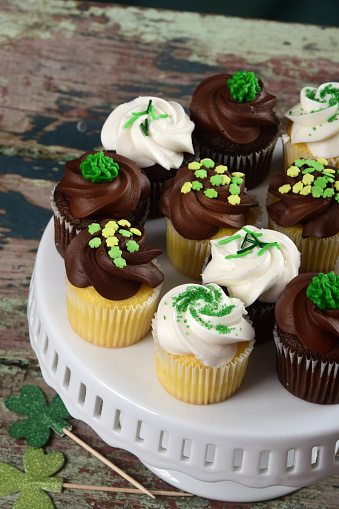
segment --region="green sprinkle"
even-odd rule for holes
[[[207,171],[203,169],[198,169],[200,170],[196,170],[195,173],[194,173],[197,178],[202,178],[202,179],[207,177]]]
[[[222,185],[223,179],[221,175],[214,175],[210,177],[210,181],[213,186],[218,186]]]
[[[119,233],[123,236],[125,237],[129,237],[133,236],[133,233],[128,230],[123,229],[119,229]]]
[[[122,252],[118,246],[113,246],[108,252],[108,254],[112,260],[113,259],[120,258],[122,254]]]
[[[203,188],[203,184],[201,182],[197,181],[192,181],[192,189],[196,191],[198,191],[202,189]]]
[[[332,188],[329,188],[325,189],[323,194],[323,198],[331,198],[335,193],[334,189]]]
[[[230,194],[233,195],[239,195],[240,193],[240,188],[237,184],[231,183],[229,189]]]
[[[149,136],[147,128],[148,127],[148,123],[146,127],[146,121],[144,126],[143,122],[142,124],[141,122],[140,127],[145,136]]]
[[[114,258],[114,260],[113,261],[117,268],[121,268],[125,267],[127,263],[126,264],[126,260],[120,257],[121,258],[117,257],[119,258]]]
[[[96,237],[92,238],[89,242],[89,246],[92,248],[98,248],[101,244],[101,239],[99,237]]]
[[[204,192],[205,196],[209,198],[217,198],[218,194],[214,189],[206,189]]]
[[[218,242],[219,246],[220,245],[230,242],[239,238],[241,238],[241,235],[239,234],[235,235],[234,235],[230,237],[223,239],[219,241]]]
[[[209,168],[211,169],[215,167],[215,162],[211,159],[207,158],[200,160],[201,166],[202,164],[205,168]]]
[[[279,244],[276,242],[271,242],[273,243],[268,243],[264,245],[258,253],[258,256],[261,256],[267,248],[274,246],[275,247],[279,250],[281,249]]]
[[[229,259],[235,258],[242,257],[250,253],[251,251],[250,249],[246,249],[246,250],[239,251],[235,254],[231,254],[226,256],[225,258],[226,260]]]
[[[127,250],[132,253],[139,251],[140,246],[138,245],[136,241],[132,240],[131,240],[127,242],[126,245]]]
[[[96,223],[93,223],[89,225],[88,228],[89,233],[92,235],[97,232],[101,230],[100,224]]]

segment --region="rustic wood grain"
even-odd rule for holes
[[[40,237],[50,217],[49,195],[53,185],[62,177],[64,161],[91,149],[100,148],[100,128],[111,110],[120,103],[143,94],[157,95],[178,101],[188,110],[191,94],[202,79],[217,72],[233,72],[243,68],[254,70],[264,81],[268,89],[278,97],[277,110],[279,116],[298,100],[300,88],[306,84],[315,85],[328,81],[339,81],[339,29],[188,13],[61,0],[0,0],[0,319],[0,459],[21,468],[25,443],[9,438],[8,428],[18,417],[5,408],[4,398],[18,393],[22,385],[29,383],[39,386],[50,400],[55,392],[43,381],[36,358],[29,344],[26,311],[29,284]],[[67,490],[60,494],[51,494],[55,507],[90,508],[164,508],[261,509],[338,509],[339,476],[335,476],[273,501],[245,504],[213,501],[197,497],[181,500],[163,496],[155,501],[143,496],[102,493],[85,493]],[[54,436],[45,450],[61,450],[68,461],[60,474],[67,482],[128,487],[128,483],[117,476],[68,439]],[[166,483],[155,476],[128,452],[108,446],[83,422],[71,420],[75,433],[149,489],[171,489]],[[0,508],[13,507],[16,496],[0,497]]]

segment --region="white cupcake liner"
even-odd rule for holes
[[[142,304],[124,306],[120,308],[114,307],[110,307],[110,301],[102,298],[105,305],[95,304],[78,295],[73,286],[66,280],[66,300],[68,317],[72,327],[81,338],[95,345],[110,348],[118,348],[132,345],[142,339],[148,332],[150,328],[152,319],[156,310],[162,284],[155,288],[151,296]]]
[[[208,404],[217,403],[225,400],[232,396],[240,387],[244,378],[247,368],[249,357],[253,349],[254,340],[250,341],[246,350],[224,366],[218,368],[207,366],[202,367],[198,364],[194,365],[185,361],[185,357],[176,358],[172,355],[167,353],[161,346],[158,339],[157,330],[157,319],[156,316],[152,321],[152,330],[155,346],[155,352],[157,375],[161,384],[171,395],[182,401],[193,404]]]
[[[277,357],[277,370],[279,379],[282,385],[291,393],[295,396],[307,401],[320,404],[335,404],[339,403],[339,376],[338,378],[339,363],[325,361],[315,358],[318,354],[314,351],[314,357],[309,357],[305,355],[299,355],[289,347],[285,345],[281,340],[278,333],[277,326],[274,326],[273,335],[276,346]]]

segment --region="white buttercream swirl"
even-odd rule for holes
[[[242,341],[251,341],[254,337],[254,330],[250,322],[242,316],[247,314],[243,304],[239,299],[228,297],[217,284],[213,284],[205,286],[187,283],[176,287],[169,291],[160,301],[157,314],[157,334],[159,342],[166,352],[175,355],[193,355],[207,366],[220,367],[231,361],[237,353],[238,343]]]
[[[139,167],[144,168],[158,164],[168,170],[173,168],[178,169],[183,161],[184,153],[194,154],[192,139],[192,132],[194,128],[194,124],[179,103],[149,96],[144,96],[120,105],[109,115],[102,128],[101,135],[102,146],[107,150],[114,150],[119,154],[133,160]],[[129,123],[134,116],[133,114],[147,111],[150,100],[153,107],[153,117],[150,113],[138,116],[133,122]],[[143,130],[141,124],[145,124],[146,117],[148,121],[148,136]],[[167,116],[159,118],[159,115]]]
[[[319,88],[309,87],[304,87],[300,93],[300,102],[287,112],[284,115],[293,122],[291,132],[291,143],[306,143],[308,148],[314,157],[320,157],[329,158],[339,156],[339,82],[329,82],[322,84]]]
[[[289,281],[297,275],[300,264],[300,254],[294,243],[284,234],[268,229],[259,229],[251,225],[245,227],[232,236],[211,240],[211,258],[202,273],[202,284],[215,283],[228,289],[229,294],[243,301],[246,307],[250,305],[257,299],[262,302],[275,303]],[[250,243],[243,244],[246,234],[246,230],[260,234],[257,238],[263,243],[277,243],[279,247],[272,245],[264,249],[259,245],[252,248],[243,256],[235,256],[239,250],[249,247]],[[223,243],[224,239],[235,239]],[[231,255],[232,257],[224,259]]]

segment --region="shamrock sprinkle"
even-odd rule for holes
[[[5,404],[8,409],[21,415],[25,415],[29,417],[14,424],[9,428],[9,433],[12,438],[20,439],[25,438],[29,446],[34,447],[41,447],[46,444],[50,436],[50,429],[53,429],[58,435],[64,435],[63,428],[67,427],[71,429],[71,425],[64,420],[72,417],[70,416],[58,393],[53,399],[48,406],[43,392],[38,387],[31,385],[24,385],[20,391],[20,396],[10,396],[5,400]]]
[[[14,494],[20,492],[13,509],[52,509],[54,506],[46,491],[61,492],[63,485],[63,479],[58,477],[52,478],[64,465],[64,457],[61,452],[55,451],[45,454],[42,448],[30,448],[25,451],[23,456],[24,472],[7,463],[0,463],[0,495],[2,496]]]
[[[205,196],[209,198],[216,198],[218,195],[217,191],[216,191],[213,189],[206,189],[204,192]]]
[[[108,252],[109,257],[114,260],[121,257],[122,253],[121,249],[117,246],[112,246],[112,247]]]
[[[137,252],[139,250],[139,246],[136,241],[131,240],[126,243],[126,247],[129,252],[134,253],[132,252]]]
[[[97,232],[101,230],[101,228],[99,224],[97,223],[93,223],[89,225],[88,228],[89,233],[92,235]]]
[[[201,165],[202,165],[206,168],[214,168],[215,166],[215,162],[211,159],[207,158],[200,160]]]
[[[99,237],[96,237],[92,238],[89,242],[89,246],[92,248],[98,248],[101,244],[101,239]]]

